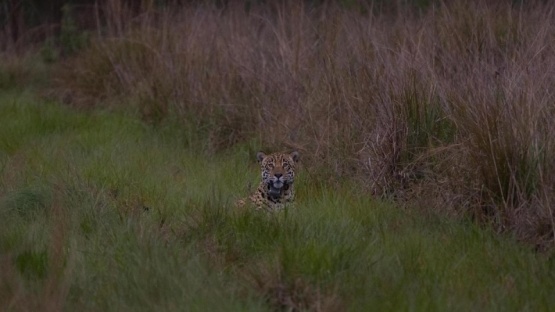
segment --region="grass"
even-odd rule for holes
[[[189,135],[169,122],[150,127],[129,114],[101,109],[81,111],[37,98],[27,91],[4,90],[0,94],[0,261],[0,305],[3,310],[197,310],[223,311],[304,310],[328,311],[345,310],[497,310],[501,311],[548,310],[554,308],[555,264],[553,255],[536,253],[507,236],[499,235],[464,219],[455,220],[433,210],[404,210],[391,203],[373,199],[352,181],[346,180],[339,184],[327,182],[305,171],[299,173],[296,209],[273,215],[249,211],[241,213],[232,209],[234,200],[245,195],[248,182],[255,183],[258,175],[254,157],[256,142],[242,144],[215,154],[198,148]]]
[[[135,8],[140,14],[114,0],[107,1],[98,20],[98,29],[87,46],[57,65],[46,93],[75,107],[115,107],[134,111],[144,122],[155,125],[171,121],[191,139],[203,138],[203,144],[195,148],[211,154],[255,141],[273,149],[288,148],[302,150],[307,171],[323,180],[339,183],[352,177],[365,181],[366,193],[402,201],[407,205],[471,216],[501,232],[507,231],[542,249],[552,248],[554,240],[553,203],[555,183],[551,176],[555,156],[553,94],[554,45],[553,4],[539,1],[516,4],[508,2],[474,1],[407,2],[408,6],[373,2],[311,4],[306,2],[288,1],[270,4],[230,3],[224,6],[212,5],[208,2]],[[79,33],[72,29],[71,34],[77,41]]]

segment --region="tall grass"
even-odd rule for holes
[[[537,254],[531,248],[469,222],[461,222],[432,211],[402,210],[389,203],[372,199],[347,183],[337,186],[314,179],[299,171],[296,207],[279,214],[266,215],[252,210],[238,213],[232,201],[244,195],[243,186],[246,181],[255,181],[260,174],[249,146],[243,144],[217,155],[200,154],[194,146],[182,147],[188,139],[161,127],[146,126],[127,114],[99,110],[79,112],[59,104],[42,101],[21,91],[0,92],[0,308],[4,311],[57,311],[61,310],[104,311],[272,311],[449,310],[550,311],[555,305],[552,291],[555,286],[553,254]]]
[[[168,118],[205,138],[207,150],[217,151],[255,137],[268,148],[295,148],[303,151],[307,171],[315,178],[336,180],[339,176],[358,179],[369,194],[403,199],[412,204],[460,213],[469,213],[477,219],[492,223],[500,230],[510,229],[540,244],[552,244],[554,226],[551,205],[555,180],[551,178],[554,157],[553,94],[554,46],[553,5],[540,2],[517,5],[503,2],[457,1],[436,4],[419,11],[400,8],[393,13],[376,13],[371,5],[358,4],[348,7],[334,4],[310,5],[295,1],[261,5],[230,2],[224,7],[199,4],[157,9],[145,6],[144,13],[133,18],[121,2],[108,1],[104,22],[91,46],[60,68],[56,74],[53,92],[75,106],[106,105],[133,107],[146,121],[156,123]]]

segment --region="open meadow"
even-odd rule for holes
[[[0,37],[0,311],[549,311],[555,309],[555,217],[552,204],[555,199],[555,29],[554,6],[540,1],[526,4],[500,1],[415,1],[389,6],[378,1],[298,2],[192,2],[187,4],[106,0],[99,6],[65,4],[57,31],[39,40],[39,26],[14,41],[11,12],[0,7],[0,16],[8,21]],[[295,206],[277,214],[236,208],[234,203],[257,187],[261,172],[255,156],[257,151],[299,150],[301,159],[295,184],[297,192]],[[21,17],[31,25],[37,17]]]

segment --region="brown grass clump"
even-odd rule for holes
[[[147,122],[176,119],[186,128],[203,134],[212,149],[221,149],[255,137],[268,147],[294,147],[302,150],[313,178],[349,177],[359,179],[366,190],[377,196],[390,196],[443,210],[470,213],[479,220],[491,222],[499,229],[511,229],[542,244],[553,242],[553,213],[551,209],[555,180],[551,177],[554,167],[554,145],[553,72],[555,68],[553,5],[541,3],[518,6],[505,3],[455,1],[432,6],[418,13],[400,8],[393,13],[374,14],[371,6],[310,5],[295,1],[262,5],[245,5],[232,2],[223,7],[196,4],[158,10],[146,6],[143,13],[132,18],[118,1],[108,1],[102,30],[89,48],[70,60],[55,75],[54,92],[73,105],[86,106],[108,103],[135,107]]]

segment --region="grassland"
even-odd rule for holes
[[[365,193],[388,199],[395,199],[410,206],[469,216],[502,232],[509,232],[540,249],[552,248],[554,237],[555,168],[554,87],[555,56],[553,4],[541,1],[517,3],[506,1],[455,1],[433,2],[419,9],[400,5],[385,11],[374,10],[373,1],[315,3],[288,1],[259,4],[235,1],[223,6],[202,2],[173,7],[143,5],[136,15],[119,0],[110,0],[98,15],[100,24],[89,44],[56,66],[48,94],[74,107],[116,107],[136,111],[144,123],[157,124],[171,120],[187,133],[204,138],[201,149],[213,154],[255,140],[262,146],[272,149],[299,149],[304,156],[306,171],[322,180],[339,182],[346,179],[359,179],[366,188]],[[60,39],[61,50],[82,38],[70,27]]]
[[[319,311],[350,310],[547,311],[555,306],[555,261],[547,254],[539,254],[507,237],[464,220],[457,220],[438,212],[402,209],[391,203],[372,199],[347,181],[337,186],[300,173],[297,208],[275,215],[247,211],[237,214],[231,203],[241,194],[245,194],[249,182],[257,183],[257,169],[252,156],[257,143],[239,145],[224,152],[209,154],[195,148],[191,138],[171,125],[148,126],[128,114],[106,110],[80,111],[37,98],[31,91],[4,90],[0,95],[0,303],[2,310],[167,311],[197,310],[212,311],[313,310]]]
[[[65,6],[58,26],[43,25],[13,41],[14,29],[0,30],[0,97],[0,310],[136,311],[141,310],[258,311],[427,310],[548,311],[555,309],[555,213],[555,161],[555,76],[554,5],[546,2],[460,1],[399,3],[379,6],[380,1],[238,3],[142,1],[131,7],[122,0],[106,0],[103,6]],[[234,209],[234,200],[246,196],[259,177],[254,155],[259,150],[297,149],[301,154],[296,208],[275,215]],[[9,10],[11,4],[0,8],[0,16],[15,22],[15,12],[25,19],[25,10]],[[50,26],[58,28],[44,42],[33,38]],[[79,17],[94,17],[95,26],[81,29]]]

